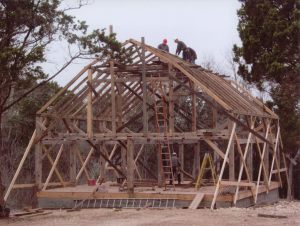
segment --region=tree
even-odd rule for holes
[[[32,83],[40,79],[45,79],[47,75],[38,64],[46,60],[45,57],[46,47],[51,43],[59,39],[64,39],[70,44],[77,46],[79,51],[72,58],[95,53],[106,55],[110,53],[120,55],[121,51],[121,45],[116,39],[114,34],[106,36],[103,30],[95,30],[89,34],[86,33],[88,27],[84,21],[75,21],[75,18],[65,13],[70,9],[60,9],[61,1],[57,0],[0,0],[0,46],[1,50],[0,57],[0,86],[1,90],[0,95],[0,113],[3,113],[3,109],[10,96],[12,88],[21,89],[31,87]],[[79,0],[79,9],[83,4]]]
[[[293,0],[281,0],[277,1],[265,0],[243,0],[242,8],[238,11],[239,21],[238,29],[243,45],[242,47],[234,46],[235,59],[239,64],[239,73],[244,79],[250,83],[254,83],[260,90],[266,89],[266,84],[270,86],[270,94],[273,100],[273,106],[276,111],[281,117],[283,133],[289,131],[289,136],[285,136],[285,146],[288,150],[297,147],[296,138],[299,133],[299,107],[300,103],[299,88],[299,75],[300,71],[299,54],[299,46],[300,10],[299,1]],[[289,139],[294,137],[294,140]]]
[[[113,55],[122,59],[123,53],[121,45],[116,39],[116,34],[105,35],[104,30],[95,30],[90,33],[87,32],[88,27],[84,21],[78,21],[72,16],[68,15],[68,11],[73,8],[64,9],[62,5],[62,0],[0,0],[0,99],[0,157],[11,150],[4,148],[2,131],[4,112],[15,104],[42,84],[49,80],[47,74],[39,64],[46,60],[45,55],[49,44],[60,40],[71,46],[70,49],[77,49],[76,53],[72,55],[66,65],[68,65],[76,58],[97,53],[100,57],[104,57],[108,55]],[[77,8],[83,7],[85,1],[79,0]],[[0,202],[1,200],[1,191],[0,193]]]
[[[300,81],[299,75],[300,71],[299,50],[300,6],[299,0],[241,0],[242,4],[241,8],[238,12],[239,22],[238,29],[242,43],[242,48],[234,44],[235,61],[239,63],[239,68],[238,73],[248,82],[256,85],[259,90],[268,90],[272,101],[269,103],[280,117],[281,130],[285,152],[296,154],[300,133],[300,89],[299,85]]]
[[[16,104],[9,110],[9,114],[4,115],[5,120],[2,126],[2,131],[4,135],[2,141],[2,147],[5,151],[3,155],[0,156],[0,171],[3,183],[8,184],[13,176],[21,158],[24,152],[24,148],[27,146],[29,138],[31,137],[35,127],[35,114],[43,105],[47,101],[56,93],[59,91],[60,87],[54,82],[48,82],[43,87],[43,89],[38,89],[34,92],[31,93]],[[34,176],[34,159],[31,155],[29,159],[24,165],[21,178],[25,181]],[[24,198],[24,191],[14,192],[14,203],[17,203],[21,199],[28,203],[32,200],[32,196],[27,193]]]

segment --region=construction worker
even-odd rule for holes
[[[179,172],[180,163],[178,158],[176,152],[173,152],[172,155],[171,159],[172,163],[172,171],[174,179],[176,178],[177,175],[178,184],[182,183],[181,182],[181,180]],[[172,178],[171,176],[170,184],[172,184],[173,183]]]
[[[163,43],[162,43],[158,45],[158,49],[163,50],[161,51],[169,52],[169,46],[167,44],[167,39],[163,39]]]
[[[187,61],[191,63],[195,64],[195,60],[197,59],[197,55],[196,53],[192,48],[188,47],[187,46],[186,52],[187,50]]]
[[[187,54],[187,48],[186,44],[182,41],[181,41],[176,38],[174,41],[176,44],[177,42],[176,54],[176,55],[180,55],[181,52],[183,52],[182,57],[183,55],[183,60],[187,60],[188,55]]]

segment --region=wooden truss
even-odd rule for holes
[[[215,159],[220,160],[216,186],[211,208],[214,208],[219,193],[226,187],[234,190],[234,205],[239,198],[239,190],[249,189],[256,204],[260,188],[264,187],[269,191],[271,182],[277,181],[282,187],[282,172],[288,174],[281,140],[278,116],[237,83],[222,78],[196,65],[188,63],[174,55],[164,52],[140,42],[131,39],[122,44],[130,58],[124,63],[111,58],[96,59],[85,67],[63,88],[55,95],[37,112],[36,128],[5,196],[6,201],[12,189],[37,186],[39,190],[45,190],[52,186],[72,186],[92,178],[90,166],[91,159],[98,155],[100,163],[98,182],[106,178],[106,172],[111,169],[115,176],[124,180],[130,193],[134,192],[134,182],[151,178],[161,184],[162,176],[159,169],[155,170],[149,168],[141,158],[150,151],[148,149],[168,140],[171,145],[179,145],[179,158],[184,162],[184,152],[192,150],[184,149],[185,145],[194,144],[194,154],[193,173],[194,179],[199,168],[199,159],[202,152],[201,143],[214,153]],[[31,184],[16,184],[17,178],[28,155],[35,146],[35,182]],[[155,129],[155,103],[157,99],[165,102],[168,109],[168,131],[160,132]],[[254,156],[259,164],[258,170],[253,170]],[[159,82],[165,91],[159,92],[156,88]]]

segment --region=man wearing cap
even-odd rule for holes
[[[172,155],[171,159],[172,163],[172,170],[174,179],[175,179],[177,175],[178,180],[178,184],[182,183],[181,182],[180,174],[179,173],[179,169],[180,163],[178,158],[176,152],[173,152]],[[171,177],[170,184],[174,183],[173,182],[172,179]]]
[[[163,43],[162,43],[158,45],[158,49],[163,50],[161,51],[169,52],[169,46],[167,44],[167,39],[163,39]]]

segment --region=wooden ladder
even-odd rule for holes
[[[168,120],[167,122],[168,117],[166,100],[164,91],[163,90],[162,83],[156,84],[154,81],[152,84],[153,90],[154,92],[158,91],[160,98],[156,97],[158,96],[156,95],[153,96],[158,98],[154,98],[154,104],[156,124],[156,128],[158,133],[164,133],[166,139],[163,141],[159,141],[157,145],[161,156],[161,163],[160,161],[161,166],[165,189],[167,190],[168,184],[168,180],[172,181],[171,187],[175,190],[175,182],[173,173],[172,168],[171,149],[170,146],[168,132]]]

